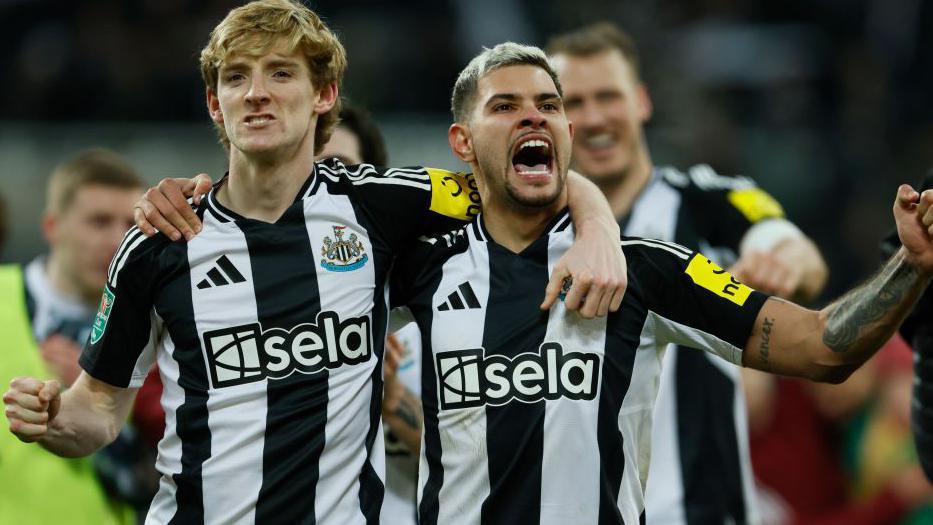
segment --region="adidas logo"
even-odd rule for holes
[[[458,289],[454,291],[450,294],[445,302],[437,306],[438,311],[460,310],[471,309],[479,309],[481,306],[469,282],[465,282],[459,285]]]
[[[205,289],[217,286],[223,286],[228,284],[246,282],[245,278],[224,254],[214,263],[217,264],[207,272],[207,278],[200,281],[197,285],[197,289]]]

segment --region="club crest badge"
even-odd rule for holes
[[[365,252],[364,246],[355,233],[350,233],[348,238],[344,239],[346,226],[333,225],[334,237],[333,241],[328,235],[324,237],[321,253],[322,258],[319,265],[326,270],[336,272],[346,272],[355,270],[364,266],[368,260],[368,256]]]

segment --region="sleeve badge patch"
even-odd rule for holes
[[[690,261],[685,271],[695,284],[712,292],[719,296],[728,300],[739,306],[743,306],[753,290],[737,280],[733,276],[698,252]]]

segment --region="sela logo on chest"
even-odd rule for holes
[[[440,403],[443,410],[477,407],[485,405],[498,406],[514,400],[529,403],[545,400],[554,400],[564,397],[573,400],[592,400],[596,397],[601,369],[599,354],[572,352],[565,353],[561,345],[555,342],[545,342],[540,347],[538,353],[523,353],[512,358],[501,355],[486,356],[483,348],[438,353],[435,357],[440,390]]]
[[[336,312],[326,311],[319,313],[315,324],[306,323],[295,326],[288,330],[279,328],[263,330],[259,323],[254,323],[208,331],[203,334],[204,347],[209,361],[212,383],[215,388],[231,386],[268,379],[281,379],[296,371],[306,374],[312,374],[325,369],[335,369],[345,365],[352,365],[367,362],[372,354],[372,336],[369,317],[350,318],[341,322]]]
[[[351,233],[345,238],[347,227],[343,225],[332,225],[334,237],[325,236],[322,243],[320,264],[325,270],[335,272],[346,272],[355,270],[363,267],[369,259],[364,246],[355,233]]]

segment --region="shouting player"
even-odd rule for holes
[[[452,173],[421,168],[379,171],[365,164],[351,170],[338,161],[314,163],[337,122],[338,89],[346,64],[343,46],[316,14],[294,1],[260,0],[233,10],[214,30],[201,56],[208,111],[229,154],[229,174],[207,194],[196,210],[204,229],[187,243],[173,242],[163,235],[147,238],[138,228],[129,230],[110,265],[103,297],[81,363],[85,370],[64,394],[58,382],[16,377],[3,397],[12,433],[62,456],[86,456],[114,439],[151,364],[159,362],[167,424],[156,464],[163,477],[146,519],[151,523],[371,523],[377,521],[383,496],[383,460],[380,421],[382,355],[388,305],[387,275],[394,256],[408,243],[432,229],[451,228],[451,221],[466,219],[477,207],[471,180]],[[583,307],[604,312],[621,293],[621,250],[611,241],[608,250],[579,254],[583,276],[596,279]],[[577,196],[591,199],[580,204],[596,237],[617,229],[605,206],[605,219],[593,218],[605,201],[582,180]],[[594,262],[610,262],[611,274],[591,270]],[[566,272],[560,271],[551,285],[555,297]]]

